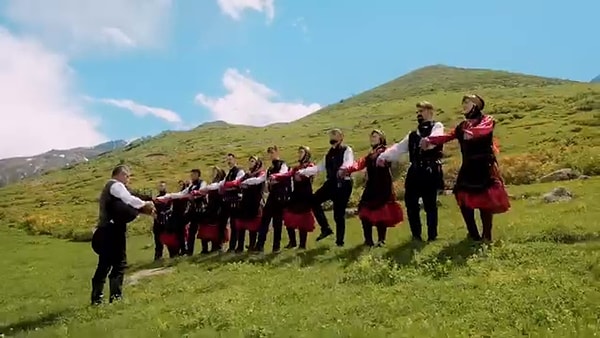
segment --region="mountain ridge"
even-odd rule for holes
[[[79,147],[68,149],[52,149],[43,153],[31,156],[23,156],[0,159],[0,187],[25,179],[35,177],[56,169],[77,164],[77,163],[86,162],[96,157],[126,146],[128,143],[123,140],[108,141],[91,147]]]

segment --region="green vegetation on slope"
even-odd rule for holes
[[[441,197],[440,241],[424,246],[410,243],[407,225],[390,230],[388,247],[365,251],[360,247],[335,248],[329,240],[316,245],[313,234],[306,253],[284,251],[281,255],[250,256],[242,255],[198,256],[173,262],[174,273],[140,280],[137,285],[125,287],[125,303],[92,308],[88,306],[88,286],[96,259],[88,244],[65,242],[47,237],[27,236],[14,229],[0,228],[0,240],[3,286],[0,301],[0,333],[17,337],[322,337],[561,337],[595,337],[600,329],[600,210],[596,207],[600,195],[600,179],[563,183],[576,196],[572,201],[556,204],[545,204],[535,197],[552,189],[556,184],[546,184],[511,187],[511,194],[530,198],[515,201],[511,212],[498,216],[495,230],[497,240],[493,247],[479,246],[463,241],[466,232],[451,196]],[[153,256],[151,236],[136,236],[129,239],[130,276]],[[350,220],[347,243],[361,243],[361,232],[358,220]]]
[[[51,234],[62,237],[87,237],[96,220],[98,192],[113,166],[122,162],[131,165],[135,175],[132,184],[137,187],[154,187],[159,180],[167,180],[173,188],[177,180],[185,178],[190,168],[199,167],[207,173],[211,165],[222,164],[223,156],[230,152],[236,153],[244,162],[244,157],[255,154],[263,154],[267,145],[276,144],[282,147],[284,158],[293,163],[297,146],[301,144],[311,146],[319,159],[328,147],[325,131],[335,126],[345,130],[347,141],[360,155],[368,149],[368,134],[372,128],[382,128],[391,140],[399,140],[415,126],[414,106],[417,101],[430,100],[438,109],[437,119],[451,129],[461,118],[460,101],[463,93],[476,92],[485,97],[487,104],[486,111],[499,121],[496,135],[500,142],[503,174],[508,184],[524,184],[533,182],[542,175],[561,167],[573,167],[589,175],[600,175],[600,85],[580,83],[486,70],[469,70],[439,66],[432,66],[415,71],[374,89],[327,107],[316,113],[294,122],[263,127],[234,126],[223,123],[210,123],[186,132],[166,132],[151,140],[114,152],[67,170],[56,171],[40,178],[0,189],[0,220],[19,224],[34,233]],[[451,144],[446,149],[446,169],[448,184],[452,182],[459,159],[456,144]],[[361,189],[355,189],[353,197],[355,202]],[[136,228],[148,229],[146,221]]]

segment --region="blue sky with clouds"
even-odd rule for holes
[[[0,157],[35,154],[49,149],[93,144],[106,139],[125,139],[154,134],[166,129],[185,129],[203,122],[218,119],[236,123],[260,125],[299,118],[323,106],[382,83],[422,66],[435,64],[498,69],[585,81],[600,73],[600,0],[475,1],[471,0],[371,1],[293,0],[0,0],[0,118]]]

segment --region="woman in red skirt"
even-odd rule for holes
[[[310,148],[305,146],[298,147],[298,164],[286,173],[273,174],[270,178],[273,184],[278,184],[277,182],[293,179],[292,191],[288,202],[283,214],[283,218],[289,237],[289,242],[286,248],[290,249],[297,246],[296,235],[296,228],[299,233],[299,249],[306,249],[308,233],[313,232],[315,228],[315,219],[312,210],[312,205],[313,191],[312,186],[313,178],[298,174],[301,169],[306,169],[315,165],[311,160],[311,155]]]
[[[389,162],[384,166],[377,166],[377,157],[386,150],[387,143],[385,135],[381,130],[373,130],[370,135],[370,143],[372,148],[367,155],[356,162],[352,167],[340,170],[340,176],[343,177],[358,171],[366,169],[366,184],[358,206],[359,217],[362,223],[365,242],[364,244],[371,247],[375,245],[372,232],[373,227],[377,228],[378,241],[377,246],[384,246],[388,227],[394,227],[403,221],[403,213],[400,205],[397,201],[393,186],[393,179]]]
[[[241,188],[242,196],[240,201],[235,224],[238,232],[238,248],[243,248],[246,229],[249,233],[249,250],[254,250],[256,245],[257,238],[261,223],[263,193],[265,189],[266,175],[262,161],[255,156],[251,156],[248,161],[249,165],[249,170],[241,179],[224,183],[224,189],[239,187]]]
[[[205,195],[207,200],[206,209],[202,218],[203,222],[199,224],[199,228],[197,237],[201,240],[202,248],[202,254],[207,254],[211,252],[215,252],[220,250],[223,243],[219,243],[218,220],[220,210],[222,202],[222,198],[218,190],[209,190],[205,189],[197,192],[195,194]],[[217,183],[223,181],[226,174],[223,170],[216,166],[212,168],[213,178],[212,183]],[[211,244],[210,251],[209,250],[209,244]]]
[[[478,241],[482,239],[488,241],[492,240],[492,224],[494,214],[503,213],[509,210],[510,202],[501,177],[496,157],[497,149],[494,143],[493,133],[495,125],[494,119],[490,116],[483,113],[485,102],[479,95],[465,95],[462,101],[463,113],[466,119],[449,133],[441,136],[431,136],[422,140],[422,148],[431,145],[440,145],[455,139],[459,142],[462,155],[462,164],[460,168],[454,189],[454,193],[466,225],[470,238]],[[483,230],[481,236],[478,230],[475,219],[475,209],[479,210]]]

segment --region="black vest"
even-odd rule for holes
[[[429,150],[423,150],[420,146],[420,142],[422,138],[430,136],[435,122],[433,121],[429,123],[427,122],[422,123],[418,128],[410,133],[408,142],[409,154],[409,159],[411,164],[419,166],[428,166],[442,159],[443,155],[443,146],[439,145]]]
[[[99,218],[97,226],[100,227],[105,227],[110,226],[113,224],[124,226],[135,219],[139,215],[139,211],[113,196],[110,192],[111,187],[118,182],[112,179],[105,184],[99,199]]]
[[[326,180],[338,180],[338,172],[342,165],[344,160],[344,154],[347,149],[347,146],[343,145],[338,147],[334,147],[329,150],[326,156],[325,162],[326,172]]]
[[[239,188],[234,189],[226,190],[224,196],[224,200],[229,202],[234,201],[239,201],[241,198],[241,196]],[[240,169],[236,166],[234,166],[234,167],[230,169],[225,178],[225,182],[230,182],[236,180],[237,174],[238,174]]]
[[[283,180],[276,184],[269,186],[269,196],[278,197],[284,197],[290,193],[291,187],[291,178],[289,179]],[[286,163],[282,160],[273,160],[272,165],[267,171],[267,179],[272,175],[280,173],[282,166]]]
[[[190,208],[191,206],[190,211],[193,217],[194,216],[198,216],[206,211],[207,200],[205,196],[197,196],[199,197],[195,197],[191,203]],[[200,179],[198,181],[192,182],[192,184],[188,191],[189,193],[200,190],[204,181]]]

